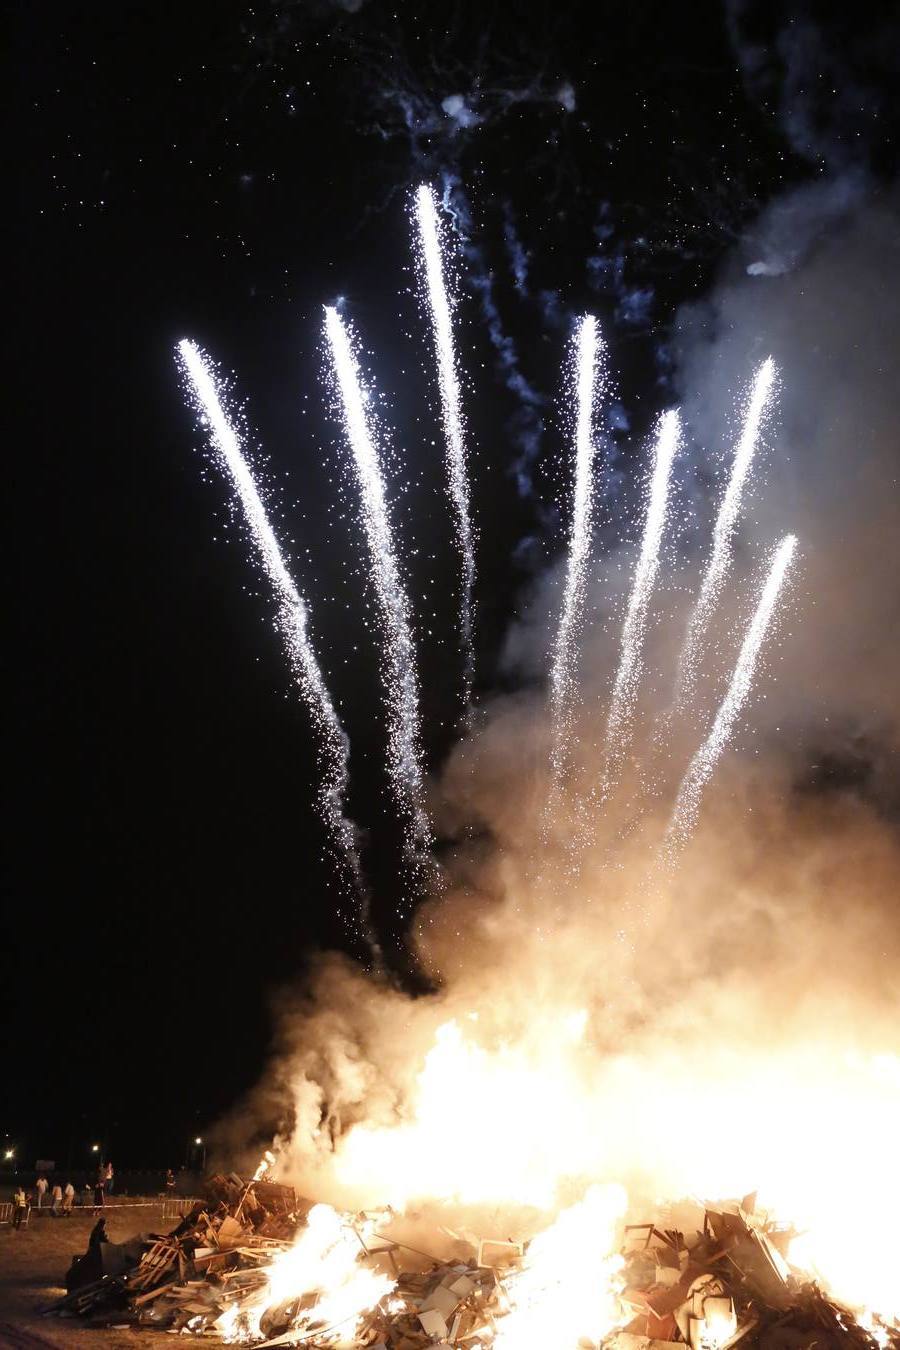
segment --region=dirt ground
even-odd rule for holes
[[[75,1210],[70,1219],[31,1216],[29,1226],[14,1232],[9,1224],[0,1224],[0,1350],[93,1350],[160,1350],[168,1343],[161,1331],[128,1328],[124,1330],[89,1326],[79,1320],[40,1316],[40,1309],[65,1294],[64,1277],[73,1255],[85,1252],[94,1218],[90,1210]],[[121,1242],[140,1232],[164,1232],[174,1227],[174,1220],[163,1221],[161,1206],[152,1202],[144,1206],[108,1205],[105,1210],[110,1241]],[[211,1343],[198,1337],[182,1336],[178,1342],[188,1347]]]

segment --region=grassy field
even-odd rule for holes
[[[9,1224],[0,1224],[0,1350],[88,1350],[95,1346],[111,1350],[159,1350],[168,1343],[163,1332],[139,1329],[117,1330],[105,1327],[91,1327],[78,1320],[40,1316],[40,1309],[65,1293],[64,1279],[73,1255],[85,1252],[90,1231],[95,1220],[90,1210],[76,1210],[69,1219],[32,1216],[27,1227],[14,1232]],[[123,1204],[111,1204],[104,1210],[111,1242],[121,1242],[140,1232],[166,1232],[176,1225],[177,1219],[162,1219],[162,1207],[153,1201],[139,1207]],[[185,1335],[178,1341],[188,1346],[201,1344],[201,1339]]]

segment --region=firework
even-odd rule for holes
[[[384,482],[371,421],[366,412],[368,393],[364,388],[349,331],[335,307],[325,307],[325,325],[343,413],[344,429],[352,454],[360,494],[362,520],[372,560],[373,578],[386,636],[383,652],[383,672],[389,708],[388,767],[395,795],[405,818],[407,859],[417,870],[431,845],[431,829],[423,803],[424,791],[421,758],[418,678],[408,602],[396,554],[386,501]]]
[[[745,636],[727,693],[720,706],[708,736],[693,758],[680,786],[666,836],[666,847],[670,851],[684,842],[692,830],[697,817],[702,795],[731,736],[735,722],[749,696],[761,648],[766,636],[781,589],[792,561],[797,541],[794,535],[786,535],[775,554],[755,613]]]
[[[703,635],[720,596],[731,558],[731,544],[745,486],[757,447],[761,425],[771,402],[777,374],[775,365],[771,357],[760,365],[755,376],[729,478],[714,527],[712,548],[699,593],[689,620],[686,637],[679,663],[675,701],[675,705],[682,708],[694,690]]]
[[[622,634],[620,662],[615,680],[607,726],[606,764],[601,794],[606,797],[611,787],[614,768],[624,752],[634,711],[642,664],[642,650],[650,600],[660,565],[660,547],[666,521],[671,468],[679,445],[681,432],[679,412],[671,410],[660,416],[655,441],[654,458],[643,537]]]
[[[196,344],[184,338],[178,345],[178,354],[216,454],[229,475],[237,493],[249,531],[278,604],[278,628],[284,640],[292,670],[318,732],[317,751],[322,779],[319,791],[319,806],[330,832],[339,845],[351,873],[362,908],[360,919],[364,933],[368,930],[367,903],[356,844],[356,829],[343,810],[348,784],[349,743],[332,702],[310,640],[308,610],[304,600],[290,574],[251,471],[241,448],[240,438],[223,405],[223,399],[212,362]]]
[[[579,324],[575,342],[574,365],[576,400],[573,503],[563,603],[553,647],[553,658],[550,676],[550,702],[553,721],[553,745],[551,753],[551,782],[555,788],[559,784],[579,698],[575,672],[575,646],[582,616],[593,519],[595,443],[593,433],[595,400],[598,394],[599,368],[602,346],[594,316],[584,316]]]
[[[428,303],[433,331],[442,409],[449,497],[453,514],[462,572],[462,587],[460,621],[464,660],[463,698],[467,716],[470,710],[474,665],[473,628],[474,544],[470,513],[470,496],[459,382],[453,336],[451,304],[444,278],[441,234],[437,207],[431,187],[422,184],[416,192],[414,212],[418,233],[420,258],[425,277]]]

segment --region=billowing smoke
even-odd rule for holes
[[[890,6],[873,8],[864,24],[851,25],[845,12],[800,3],[791,13],[777,8],[765,10],[744,0],[724,0],[727,28],[749,93],[767,111],[772,111],[794,153],[834,174],[859,166],[862,160],[874,165],[891,133],[885,122],[889,91],[900,67],[897,12]]]
[[[900,33],[896,11],[889,7],[874,11],[869,21],[855,28],[847,24],[847,13],[800,5],[789,17],[775,10],[764,13],[744,0],[725,0],[725,11],[729,34],[742,71],[747,92],[766,112],[772,112],[794,154],[808,163],[818,176],[773,200],[746,239],[748,274],[771,277],[792,270],[838,221],[849,218],[874,191],[889,149],[890,135],[884,97],[900,75]]]
[[[772,277],[792,271],[821,235],[847,217],[864,198],[868,186],[865,176],[857,169],[833,178],[827,177],[800,186],[790,193],[776,199],[762,215],[747,239],[746,252],[749,259],[745,266],[749,276]]]
[[[563,113],[573,113],[577,106],[577,95],[571,82],[549,83],[538,77],[492,84],[480,79],[471,81],[471,73],[465,84],[446,93],[438,92],[452,77],[448,71],[432,91],[419,85],[403,87],[398,81],[382,92],[385,104],[394,105],[401,115],[407,131],[415,141],[422,137],[452,137],[496,122],[524,104],[543,105]],[[455,73],[458,79],[462,72]]]
[[[680,493],[712,526],[735,439],[735,394],[767,354],[784,374],[779,414],[735,532],[731,590],[718,606],[690,715],[657,729],[672,696],[680,637],[707,551],[698,547],[653,599],[633,756],[617,795],[594,817],[592,842],[575,877],[565,867],[575,798],[586,799],[598,769],[625,591],[640,540],[627,540],[603,565],[588,606],[595,623],[583,641],[577,765],[549,830],[543,829],[552,730],[545,695],[528,691],[498,698],[434,787],[438,827],[458,843],[445,864],[449,885],[415,920],[414,945],[438,992],[414,999],[335,956],[322,958],[305,989],[283,1005],[272,1068],[232,1131],[263,1121],[280,1126],[281,1172],[312,1196],[344,1205],[388,1201],[442,1223],[521,1227],[579,1196],[590,1179],[622,1182],[636,1207],[657,1197],[740,1195],[752,1189],[813,1233],[826,1233],[825,1276],[842,1269],[845,1297],[869,1297],[879,1272],[848,1270],[840,1232],[852,1237],[869,1193],[886,1216],[900,1200],[884,1170],[900,1120],[900,912],[900,843],[896,791],[900,697],[896,636],[900,628],[900,488],[895,406],[900,368],[900,309],[896,289],[900,216],[887,197],[843,221],[785,276],[748,276],[739,255],[731,260],[710,299],[680,312],[673,340],[688,459],[711,476],[713,489],[698,509],[695,480],[685,479]],[[769,643],[748,712],[704,797],[698,827],[675,871],[658,868],[659,846],[678,782],[711,724],[773,548],[788,531],[798,535],[798,560],[775,643]],[[547,653],[549,633],[527,613],[510,634],[510,650],[531,672]]]
[[[900,703],[895,641],[900,591],[896,566],[900,537],[895,389],[900,331],[900,301],[885,280],[895,274],[900,255],[897,196],[884,196],[838,227],[793,275],[763,281],[728,273],[710,301],[683,310],[675,342],[685,418],[698,444],[722,446],[721,430],[731,411],[730,394],[754,359],[770,352],[785,377],[779,400],[781,426],[771,440],[738,540],[746,559],[760,542],[793,529],[800,541],[802,584],[780,660],[778,685],[753,716],[763,736],[785,727],[816,728],[826,742],[838,727],[853,725],[860,734],[895,739]],[[721,482],[728,465],[724,457],[715,464]]]
[[[559,1206],[588,1179],[623,1181],[633,1197],[768,1190],[802,1222],[818,1218],[811,1177],[831,1148],[842,1158],[866,1135],[854,1166],[854,1195],[877,1181],[869,1174],[897,1125],[900,938],[898,803],[882,788],[897,750],[900,697],[895,634],[900,630],[900,500],[895,403],[900,369],[900,307],[887,278],[897,274],[897,204],[884,200],[849,219],[788,276],[757,281],[735,261],[708,302],[681,311],[675,342],[684,419],[695,457],[706,444],[720,492],[734,441],[734,393],[769,351],[784,374],[779,421],[735,538],[734,599],[721,605],[692,716],[654,742],[654,717],[668,705],[696,558],[655,606],[633,781],[596,821],[594,843],[577,878],[558,881],[537,849],[564,854],[571,815],[563,801],[549,838],[541,834],[552,738],[545,698],[533,693],[500,697],[433,790],[444,833],[460,841],[447,864],[449,890],[418,913],[414,942],[438,992],[413,999],[335,956],[322,958],[308,986],[286,1006],[269,1076],[234,1128],[278,1118],[282,1172],[312,1195],[344,1204],[378,1200],[488,1217]],[[791,597],[743,729],[704,798],[699,827],[676,872],[650,875],[675,788],[719,700],[769,551],[789,528],[801,541]],[[568,791],[578,795],[596,774],[622,598],[598,581],[594,628],[583,645],[582,762]],[[549,638],[525,617],[511,644],[527,661]],[[642,763],[654,755],[654,793],[640,805]],[[607,565],[633,564],[635,540]]]
[[[505,201],[503,209],[504,223],[504,241],[515,288],[520,295],[527,298],[529,291],[529,274],[530,254],[522,242],[516,224],[514,212],[510,203]]]

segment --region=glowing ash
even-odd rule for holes
[[[462,588],[460,621],[464,660],[464,679],[463,696],[468,717],[474,674],[473,616],[473,592],[475,575],[474,544],[470,513],[470,497],[465,439],[456,356],[454,347],[451,304],[444,277],[442,242],[437,205],[431,188],[422,184],[416,192],[414,212],[418,233],[420,259],[425,275],[428,301],[434,338],[445,436],[449,499],[451,504],[462,571]]]

